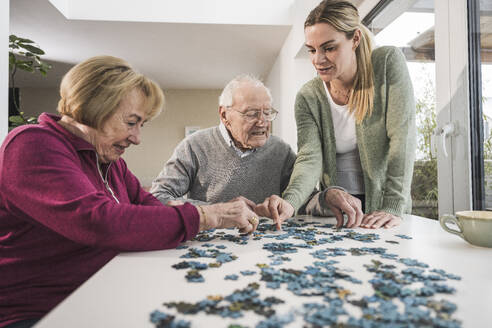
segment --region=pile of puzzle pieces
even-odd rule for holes
[[[218,243],[226,240],[241,246],[259,240],[272,239],[272,242],[261,244],[262,249],[269,253],[270,263],[257,263],[255,268],[223,276],[225,280],[240,280],[240,276],[257,276],[257,282],[250,283],[228,295],[213,295],[194,303],[178,301],[163,303],[169,311],[152,311],[150,321],[158,328],[190,328],[193,324],[183,318],[200,313],[239,320],[246,311],[252,311],[262,318],[254,326],[258,328],[277,327],[287,327],[297,319],[302,318],[302,327],[334,326],[339,327],[435,327],[451,328],[461,327],[461,322],[452,317],[457,308],[452,302],[438,298],[443,295],[455,293],[455,289],[446,283],[450,280],[458,280],[462,278],[439,269],[432,269],[426,264],[415,259],[401,258],[396,254],[388,253],[386,248],[365,246],[354,248],[333,247],[342,245],[346,238],[370,245],[381,238],[377,233],[360,233],[350,229],[334,229],[333,225],[316,223],[301,220],[284,222],[283,233],[278,233],[268,220],[262,219],[253,237],[230,233],[225,230],[213,230],[201,232],[193,241],[204,243],[198,247],[190,247],[183,245],[177,248],[187,251],[180,257],[186,259],[171,266],[177,270],[188,270],[184,278],[190,283],[201,283],[205,281],[201,271],[220,267],[239,258],[226,250],[226,246]],[[367,255],[373,256],[364,265],[365,270],[373,276],[368,282],[372,286],[373,294],[369,296],[357,296],[357,286],[363,283],[357,277],[338,267],[339,262],[335,258],[343,256],[356,256],[362,258]],[[284,315],[277,313],[275,306],[287,302],[277,297],[262,297],[259,291],[260,283],[264,283],[266,288],[274,290],[284,288],[297,297],[305,299],[301,307]],[[299,249],[309,249],[312,260],[311,264],[302,268],[288,268],[287,264]],[[361,315],[357,316],[347,311],[348,306],[356,307]],[[403,242],[413,237],[402,235],[393,235]],[[355,286],[354,290],[349,290],[342,281],[349,282]],[[213,262],[199,262],[198,258],[212,258]],[[248,327],[241,324],[231,324],[228,328]],[[384,240],[389,244],[400,244],[398,240]]]

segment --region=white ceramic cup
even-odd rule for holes
[[[461,211],[456,213],[456,215],[442,215],[439,219],[441,226],[445,231],[459,236],[471,244],[484,247],[492,247],[492,211]],[[447,226],[448,221],[457,225],[459,230],[452,229]]]

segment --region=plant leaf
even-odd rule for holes
[[[20,64],[19,63],[18,68],[23,70],[26,71],[30,72],[34,72],[34,71],[33,67],[26,64]]]
[[[16,124],[24,124],[27,122],[23,119],[24,118],[18,115],[14,115],[16,116],[10,116],[9,118],[9,122]]]
[[[42,69],[46,71],[52,68],[53,67],[49,64],[42,62],[41,65]]]
[[[20,64],[25,64],[31,66],[33,66],[33,61],[31,60],[17,60],[17,63]]]
[[[20,43],[33,43],[35,42],[29,39],[21,38],[17,38],[17,41]]]
[[[23,44],[19,44],[19,46],[35,54],[40,55],[44,55],[45,53],[44,51],[37,47],[31,45]]]

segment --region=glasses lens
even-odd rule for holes
[[[243,117],[249,121],[254,121],[260,119],[261,113],[263,113],[263,116],[266,121],[273,121],[277,115],[277,111],[274,109],[267,109],[265,110],[248,110],[247,112],[243,113],[242,112]]]
[[[256,111],[249,111],[243,114],[243,115],[248,121],[252,121],[256,120],[259,116],[259,113]]]
[[[277,112],[275,109],[270,109],[263,111],[265,118],[265,119],[269,121],[273,121],[276,118]]]

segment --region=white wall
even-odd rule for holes
[[[203,128],[219,125],[218,100],[221,90],[212,90],[164,90],[166,99],[165,110],[161,115],[145,125],[142,134],[142,140],[140,145],[130,147],[123,156],[130,169],[139,179],[143,186],[148,187],[161,170],[165,162],[170,158],[175,147],[185,137],[185,126],[199,126]]]
[[[293,26],[271,70],[265,81],[265,83],[271,90],[274,101],[273,106],[281,112],[273,125],[273,133],[286,141],[296,152],[297,148],[297,136],[295,119],[294,114],[294,105],[296,93],[304,83],[305,83],[317,75],[307,56],[303,56],[304,35],[303,30],[304,21],[309,13],[319,2],[319,0],[296,0],[291,8],[292,12]]]
[[[0,117],[0,143],[3,141],[8,131],[8,75],[8,47],[9,25],[9,1],[0,1],[0,40],[2,40],[0,44],[5,45],[0,47]]]

